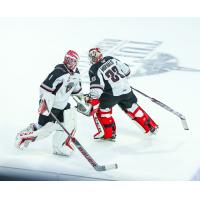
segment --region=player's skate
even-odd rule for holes
[[[94,139],[100,139],[110,141],[114,141],[116,137],[116,133],[114,132],[113,132],[111,137],[107,137],[105,138],[104,134],[99,132],[94,135]]]
[[[153,135],[157,134],[159,126],[155,124],[155,122],[151,119],[150,118],[147,120],[147,124],[149,127],[149,132],[147,132],[148,134]]]
[[[30,142],[34,142],[36,138],[36,137],[33,136],[33,132],[37,130],[36,125],[33,123],[31,123],[27,128],[19,132],[16,137],[15,145],[18,149],[22,149],[27,148],[30,143]]]

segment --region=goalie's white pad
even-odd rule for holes
[[[52,146],[53,144],[53,153],[59,155],[66,156],[70,156],[75,149],[75,147],[73,143],[71,141],[70,137],[65,133],[61,127],[57,129],[53,137]],[[76,116],[76,112],[74,108],[70,108],[72,109],[65,110],[64,113],[64,126],[66,129],[72,136],[73,137],[76,131],[77,121]]]
[[[22,149],[26,148],[29,144],[30,142],[35,140],[35,136],[34,138],[33,133],[36,129],[34,122],[33,124],[32,122],[29,126],[18,133],[15,140],[15,145],[17,148],[22,150]]]
[[[31,124],[25,129],[19,132],[16,137],[15,146],[19,149],[24,150],[22,149],[27,148],[31,141],[32,142],[33,142],[37,140],[40,140],[47,137],[56,130],[57,130],[58,126],[59,125],[52,122],[48,122],[47,124],[40,128],[41,129],[36,130],[35,124]]]
[[[75,149],[74,145],[73,144],[70,139],[70,137],[68,141],[67,142],[68,137],[67,139],[66,133],[62,130],[57,130],[53,137],[53,153],[57,155],[66,156],[70,156],[73,152]],[[72,132],[73,135],[76,132]]]

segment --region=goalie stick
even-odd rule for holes
[[[153,102],[167,110],[177,116],[181,119],[182,125],[185,130],[189,130],[185,116],[184,116],[180,113],[171,108],[158,100],[147,95],[137,89],[136,89],[131,86],[131,89],[135,91],[148,98]]]
[[[96,163],[96,162],[83,147],[76,138],[71,136],[71,135],[62,124],[52,112],[50,112],[50,114],[57,122],[62,128],[64,131],[70,138],[76,147],[81,153],[88,161],[93,167],[96,171],[104,171],[112,169],[117,169],[118,167],[118,165],[116,164],[104,165],[100,165]],[[46,106],[46,107],[48,111],[47,103]]]

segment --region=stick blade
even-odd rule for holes
[[[117,167],[119,166],[115,163],[116,164],[104,165],[100,166],[100,165],[95,166],[95,170],[98,171],[105,171],[115,169],[119,168]]]
[[[185,130],[189,130],[189,128],[187,122],[185,118],[181,118],[181,120],[183,127]]]

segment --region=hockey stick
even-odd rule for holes
[[[184,129],[187,130],[189,130],[185,116],[184,116],[180,113],[171,108],[163,103],[154,98],[151,97],[145,94],[137,89],[136,89],[131,86],[131,89],[139,93],[148,98],[153,102],[167,110],[175,115],[180,118]]]
[[[93,167],[96,171],[104,171],[112,169],[117,169],[118,167],[118,165],[117,164],[103,165],[98,165],[95,161],[88,153],[79,142],[76,138],[71,136],[71,135],[62,124],[52,112],[50,112],[50,114],[57,122],[62,128],[66,134],[70,137],[71,140],[77,148],[81,153],[88,161]],[[47,103],[46,106],[47,108]],[[48,111],[48,108],[47,109]]]

